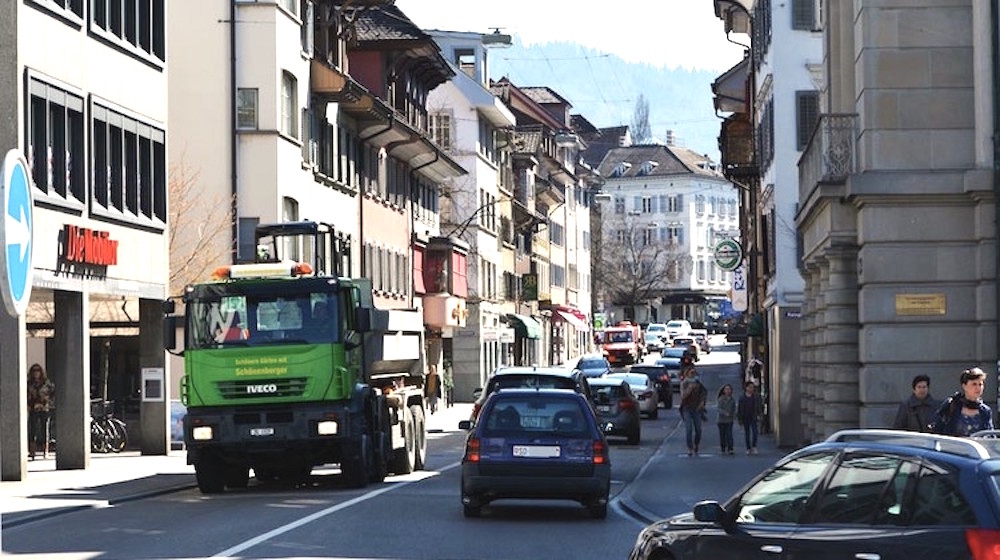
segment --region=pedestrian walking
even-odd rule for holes
[[[758,432],[758,424],[763,406],[761,398],[756,392],[756,384],[752,381],[746,381],[744,387],[744,394],[738,399],[736,416],[737,420],[744,430],[746,449],[747,454],[757,454]]]
[[[47,458],[49,447],[49,429],[51,412],[54,407],[54,385],[48,377],[43,367],[36,363],[31,365],[28,372],[27,393],[27,402],[29,414],[28,435],[29,459],[34,460],[36,453],[40,452],[43,458]]]
[[[938,408],[932,428],[933,433],[957,436],[969,436],[981,430],[990,430],[994,429],[992,417],[993,410],[981,400],[985,387],[986,374],[979,367],[963,370],[960,376],[961,390],[948,397]]]
[[[436,413],[438,404],[438,400],[441,396],[441,384],[439,374],[438,376],[436,365],[432,364],[428,367],[428,372],[425,378],[425,383],[424,387],[427,404],[429,410],[432,415]]]
[[[719,432],[721,449],[722,454],[734,455],[733,427],[736,410],[736,401],[733,395],[733,389],[731,385],[727,383],[722,386],[717,395],[717,424]]]
[[[937,411],[941,403],[930,394],[930,378],[926,374],[915,375],[911,382],[912,394],[900,403],[892,427],[893,429],[924,432],[929,432]]]
[[[685,425],[688,456],[694,456],[698,454],[702,433],[702,423],[706,418],[706,412],[707,390],[698,377],[696,369],[692,366],[683,370],[684,379],[682,380],[680,389],[681,397],[680,412]]]

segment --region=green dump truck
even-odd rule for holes
[[[179,391],[186,410],[183,425],[188,464],[194,465],[198,485],[203,494],[248,486],[251,469],[258,481],[301,481],[318,465],[339,464],[344,481],[354,488],[381,481],[390,473],[400,474],[423,468],[426,450],[423,391],[424,347],[422,314],[415,310],[382,310],[374,307],[370,279],[340,277],[349,256],[349,240],[324,223],[296,222],[257,227],[258,262],[221,267],[208,282],[187,286],[183,295],[183,317],[168,310],[166,330],[168,348],[177,348],[176,335],[183,319],[183,347],[184,373]],[[284,259],[282,254],[306,255],[306,259]]]

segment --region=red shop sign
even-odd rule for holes
[[[73,225],[64,224],[64,240],[62,257],[66,261],[74,263],[99,266],[117,265],[117,250],[119,241],[110,239],[110,232],[93,230]]]

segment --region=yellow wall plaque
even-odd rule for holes
[[[897,294],[895,297],[895,310],[897,315],[920,316],[927,316],[946,315],[946,294],[938,293],[936,294]]]

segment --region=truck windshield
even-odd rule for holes
[[[226,295],[189,301],[187,307],[188,326],[187,349],[284,344],[330,343],[340,341],[342,330],[336,295],[318,292],[288,295],[279,297],[271,295]]]
[[[608,337],[610,342],[616,343],[633,342],[633,333],[630,331],[611,331]]]

